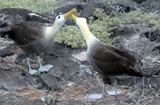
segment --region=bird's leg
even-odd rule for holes
[[[123,91],[118,91],[117,88],[117,80],[115,76],[114,79],[114,86],[112,90],[106,92],[110,95],[114,95],[115,96],[115,100],[117,100],[117,95],[121,93]],[[114,89],[114,90],[113,91],[113,89]]]
[[[42,66],[42,64],[41,64],[39,56],[37,56],[38,61],[40,66],[39,69],[40,72],[49,71],[51,67],[52,69],[53,65],[46,65]]]
[[[29,71],[30,74],[32,75],[36,73],[37,71],[38,70],[32,69],[31,69],[30,65],[29,58],[26,58],[28,63]]]
[[[37,57],[40,67],[42,67],[42,66],[39,56],[37,56]]]
[[[117,80],[115,76],[114,80],[115,84],[114,82],[115,95],[116,101],[117,99]]]
[[[103,85],[102,89],[103,87],[102,92],[102,97],[104,103],[104,97],[106,88],[106,84],[103,84]]]

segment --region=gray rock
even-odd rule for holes
[[[47,89],[51,89],[50,90],[56,87],[57,85],[57,79],[54,75],[50,74],[45,74],[43,75],[42,75],[38,81],[38,83],[41,83],[43,87],[47,87]]]
[[[14,54],[13,50],[12,52],[12,47],[16,45],[15,44],[11,44],[7,46],[5,46],[7,47],[1,50],[0,51],[0,56],[3,57],[10,56]]]
[[[25,19],[28,13],[32,13],[32,12],[26,9],[22,9],[12,8],[4,8],[6,9],[2,9],[1,8],[0,13],[2,13],[6,15],[10,15],[12,17],[13,21],[17,22],[18,21],[25,21]]]
[[[4,95],[0,95],[0,105],[45,105],[45,104],[42,100],[38,99],[32,100],[28,100],[26,97],[22,96],[18,96],[14,94],[10,93]],[[0,92],[1,94],[1,89]]]
[[[29,86],[33,85],[34,83],[34,82],[31,75],[26,72],[23,68],[19,66],[15,66],[4,63],[0,63],[0,86],[4,88],[2,89],[9,90],[14,90]]]
[[[6,9],[2,9],[0,10],[0,14],[3,13],[3,14],[11,16],[11,18],[14,20],[11,20],[15,22],[30,21],[36,21],[44,23],[49,23],[53,21],[54,20],[47,17],[47,16],[34,13],[33,12],[26,9],[11,8],[4,8]]]
[[[80,68],[78,63],[73,61],[68,58],[58,58],[56,62],[56,60],[53,61],[55,66],[52,70],[52,72],[50,73],[54,75],[59,77],[57,78],[63,79],[67,81],[70,81],[78,83],[80,80],[79,76],[78,78]]]

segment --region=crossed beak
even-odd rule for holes
[[[63,15],[65,19],[66,19],[72,15],[72,14],[76,12],[76,9],[74,7],[72,10],[64,14]]]

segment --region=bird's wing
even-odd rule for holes
[[[114,62],[118,62],[123,59],[128,60],[129,57],[134,57],[132,56],[126,52],[120,49],[110,46],[101,46],[100,49],[99,47],[97,51],[96,49],[93,53],[92,51],[92,56],[96,59],[102,62],[107,62],[111,63]]]
[[[39,25],[31,26],[30,24],[26,23],[18,23],[20,24],[16,24],[12,25],[12,28],[9,32],[9,37],[14,40],[14,41],[20,45],[25,45],[31,43],[36,40],[42,37],[42,31],[41,33],[42,27],[38,26]]]
[[[113,47],[106,46],[102,46],[102,47],[98,49],[98,50],[91,54],[91,57],[92,61],[91,61],[93,66],[96,66],[93,68],[98,68],[96,69],[102,72],[114,75],[115,74],[134,74],[135,72],[139,72],[135,69],[136,61],[137,60],[129,60],[131,59],[135,59],[134,57],[129,54],[126,52],[122,51],[118,49],[116,49]],[[129,57],[133,57],[133,58],[128,59]]]

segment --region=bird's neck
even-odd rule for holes
[[[59,31],[60,31],[61,27],[60,28],[57,24],[57,27],[55,23],[50,27],[48,27],[44,30],[46,30],[45,33],[45,38],[48,39],[52,39],[56,36]]]
[[[98,41],[99,43],[99,41],[90,31],[86,22],[79,22],[82,24],[79,24],[79,26],[84,37],[86,41],[88,48],[92,46],[92,45]]]

